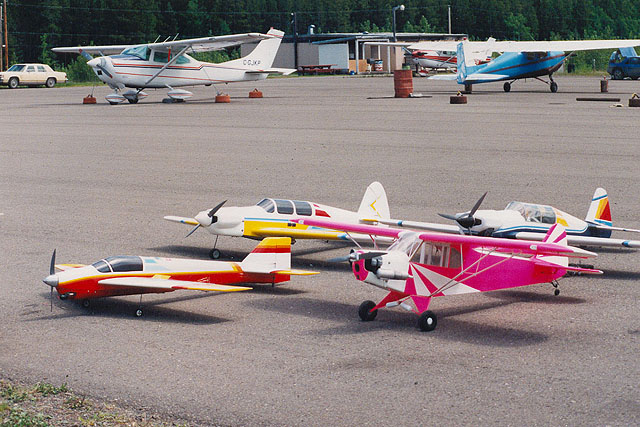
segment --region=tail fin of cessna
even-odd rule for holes
[[[612,227],[612,220],[608,196],[606,190],[602,188],[597,188],[593,196],[585,221],[592,224],[601,225]],[[608,237],[607,235],[602,237]]]
[[[378,182],[374,182],[367,187],[364,195],[358,210],[358,213],[361,218],[376,219],[374,218],[389,219],[390,217],[390,211],[387,198],[386,193],[382,185]]]
[[[278,69],[271,69],[276,55],[282,40],[284,32],[271,28],[266,34],[273,37],[272,38],[260,41],[257,45],[254,50],[244,57],[226,62],[225,65],[236,66],[243,68],[248,68],[252,70],[249,72],[264,72],[266,71],[286,73],[282,70]],[[291,72],[296,71],[292,69]]]

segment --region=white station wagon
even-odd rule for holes
[[[57,82],[67,83],[67,75],[63,72],[57,72],[51,69],[51,67],[45,64],[30,63],[28,64],[14,64],[6,71],[0,73],[0,84],[5,85],[13,89],[21,85],[31,86],[44,85],[49,88],[54,87]]]

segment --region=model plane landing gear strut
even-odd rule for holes
[[[557,296],[560,294],[559,286],[559,282],[557,280],[553,280],[551,283],[551,285],[555,288],[554,291],[554,295]]]
[[[209,254],[211,259],[215,260],[219,259],[222,255],[221,251],[217,249],[216,249],[218,238],[220,236],[216,235],[216,239],[214,245]]]

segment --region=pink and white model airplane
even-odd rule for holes
[[[134,256],[113,256],[98,261],[90,265],[68,264],[55,265],[55,250],[51,260],[50,275],[43,279],[44,283],[50,286],[52,297],[54,287],[62,300],[80,300],[88,307],[90,299],[115,296],[171,292],[177,290],[193,290],[223,292],[242,291],[252,289],[244,286],[230,286],[230,284],[247,283],[281,283],[289,280],[291,275],[302,275],[317,274],[313,272],[290,269],[291,247],[291,239],[284,237],[266,238],[259,243],[249,255],[240,263],[230,262]],[[141,306],[136,313],[137,317],[143,315]],[[55,267],[62,271],[55,273]]]
[[[595,253],[566,245],[566,232],[561,225],[553,225],[542,242],[425,232],[421,233],[366,225],[357,225],[305,218],[296,222],[355,233],[385,236],[397,240],[386,250],[355,250],[345,259],[351,262],[353,272],[357,279],[385,290],[388,294],[377,304],[372,301],[364,301],[359,307],[359,316],[364,321],[373,321],[379,308],[400,306],[419,315],[418,326],[423,332],[435,329],[437,322],[436,315],[428,309],[432,297],[499,290],[533,284],[550,282],[555,288],[555,295],[559,294],[557,279],[561,278],[568,270],[591,274],[602,274],[598,270],[568,266],[568,258],[583,258],[596,257]],[[413,307],[406,302],[413,301]]]

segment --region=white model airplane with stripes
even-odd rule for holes
[[[127,101],[134,104],[148,95],[142,89],[151,88],[169,88],[168,97],[174,101],[183,101],[194,95],[190,92],[177,87],[248,81],[257,81],[266,79],[269,74],[291,74],[295,69],[271,68],[284,33],[273,28],[265,34],[252,33],[218,36],[135,45],[56,47],[51,50],[60,53],[78,53],[85,56],[99,79],[111,87],[115,92],[106,96],[107,101],[113,105]],[[197,60],[187,54],[219,50],[256,41],[260,41],[255,49],[245,57],[217,64]],[[101,55],[94,58],[92,54]],[[126,88],[130,89],[121,93]]]

